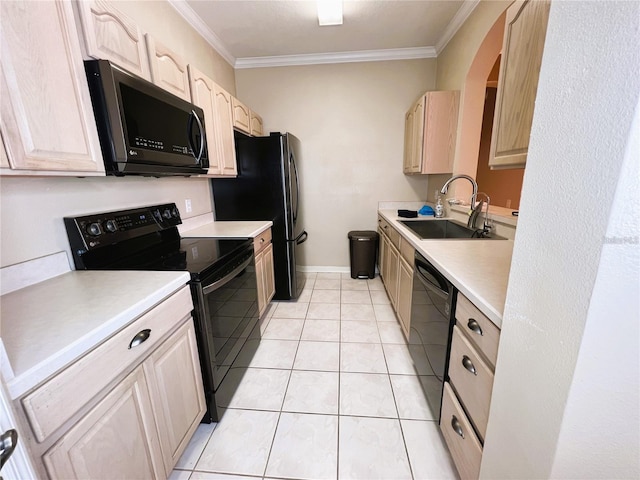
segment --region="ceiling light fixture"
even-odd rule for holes
[[[343,11],[342,0],[317,0],[317,5],[318,21],[320,26],[343,25]]]

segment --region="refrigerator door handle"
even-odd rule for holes
[[[295,241],[297,245],[299,245],[305,242],[308,238],[308,233],[305,231],[304,230],[301,234],[296,237]]]
[[[298,215],[299,197],[299,177],[295,159],[292,153],[290,153],[290,161],[292,165],[295,174],[296,186],[296,198],[295,196],[296,203],[294,207],[293,220],[294,224],[296,223]]]

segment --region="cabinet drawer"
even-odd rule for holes
[[[482,456],[482,447],[471,426],[450,385],[445,382],[443,396],[440,425],[440,428],[461,478],[465,480],[478,478]]]
[[[111,382],[129,367],[138,363],[148,353],[159,345],[160,340],[177,325],[176,319],[182,319],[190,314],[193,307],[189,286],[185,286],[171,297],[142,316],[41,386],[22,400],[23,406],[37,440],[41,442],[59,428]],[[129,349],[130,342],[137,334],[146,329],[151,330],[148,339]]]
[[[480,357],[472,345],[461,332],[458,326],[454,326],[450,357],[449,372],[450,381],[458,394],[459,399],[466,409],[471,420],[477,429],[481,439],[485,438],[494,375],[492,371]]]
[[[272,237],[271,229],[269,228],[254,238],[254,253],[257,254],[263,249],[270,243],[271,243]]]
[[[475,345],[480,352],[484,355],[485,359],[492,369],[495,369],[500,331],[493,322],[489,319],[463,295],[459,292],[457,300],[456,311],[455,317],[460,328]]]
[[[383,233],[387,235],[392,244],[398,249],[400,248],[400,235],[386,220],[379,216],[378,222],[379,226]]]
[[[415,251],[414,247],[410,243],[410,242],[403,237],[400,237],[400,247],[399,249],[402,256],[411,267],[413,272],[413,268],[415,256]]]

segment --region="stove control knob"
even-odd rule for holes
[[[117,225],[115,221],[113,220],[108,220],[105,224],[105,230],[112,233],[117,231]]]
[[[172,215],[171,216],[171,211],[168,209],[166,209],[163,213],[164,218],[169,219],[170,219]]]
[[[179,218],[179,212],[176,207],[173,207],[171,213],[173,218]]]
[[[102,230],[101,226],[99,222],[92,222],[86,227],[86,231],[89,235],[94,236],[98,236],[102,234]]]

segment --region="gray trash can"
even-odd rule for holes
[[[374,231],[349,231],[348,236],[350,243],[350,259],[351,277],[355,279],[358,278],[369,278],[373,279],[375,276],[375,266],[377,254],[378,242],[378,233]]]

